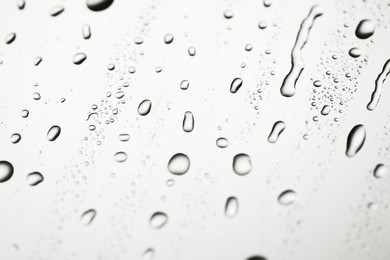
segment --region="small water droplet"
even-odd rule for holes
[[[89,24],[84,24],[82,27],[82,35],[84,39],[90,39],[91,35],[91,31],[90,26]]]
[[[225,148],[228,147],[229,143],[229,142],[226,138],[222,137],[221,137],[217,139],[216,142],[217,147],[221,148]]]
[[[7,161],[0,161],[0,183],[8,181],[12,176],[14,172],[14,168],[12,164]]]
[[[330,112],[330,106],[328,105],[324,105],[321,111],[321,114],[324,116],[328,115]]]
[[[188,50],[188,54],[191,56],[195,56],[196,52],[196,51],[195,47],[189,47]]]
[[[59,136],[61,132],[61,128],[57,125],[53,125],[49,130],[47,134],[47,139],[50,141],[55,141]]]
[[[146,116],[150,111],[152,106],[152,102],[148,99],[143,100],[141,103],[140,103],[138,107],[138,111],[139,115],[144,116]]]
[[[243,80],[240,78],[234,78],[232,82],[230,87],[230,91],[231,93],[235,93],[241,88],[243,84]]]
[[[258,24],[258,26],[261,30],[262,28],[262,30],[267,28],[267,23],[265,21],[260,21]]]
[[[119,138],[119,140],[123,142],[127,142],[130,138],[130,135],[128,134],[120,134],[118,138]]]
[[[278,200],[281,205],[290,205],[295,202],[297,196],[295,192],[296,191],[291,190],[287,190],[285,191],[284,191],[279,195]]]
[[[127,155],[126,153],[121,151],[122,152],[119,152],[115,153],[114,158],[115,161],[119,163],[125,162],[127,159]]]
[[[38,57],[35,58],[33,62],[34,64],[34,66],[38,66],[42,61],[42,58],[38,56]]]
[[[192,132],[194,128],[194,117],[192,112],[188,111],[186,113],[185,111],[182,127],[183,131],[188,132]]]
[[[181,81],[180,85],[180,89],[185,90],[187,90],[189,88],[189,84],[190,84],[188,80],[185,80]]]
[[[175,37],[171,34],[169,33],[164,36],[164,40],[165,44],[171,44],[173,42],[174,38]]]
[[[26,180],[27,184],[31,186],[35,186],[42,182],[44,179],[43,175],[41,173],[37,172],[33,172],[29,174],[28,173]]]
[[[246,154],[242,153],[235,155],[233,159],[233,168],[234,172],[238,175],[245,175],[249,173],[252,169],[252,165],[250,156]]]
[[[235,197],[229,197],[226,202],[225,207],[225,215],[230,218],[232,218],[236,216],[238,212],[239,206],[238,199]]]
[[[17,3],[17,5],[18,9],[23,10],[25,7],[25,0],[18,0]]]
[[[7,44],[11,44],[16,38],[16,33],[12,32],[8,34],[5,38],[5,43]]]
[[[263,0],[263,5],[266,7],[270,7],[272,3],[272,1],[270,0]]]
[[[21,135],[19,133],[15,133],[11,135],[10,139],[11,143],[15,144],[19,142],[21,139]]]
[[[25,109],[21,111],[21,117],[23,118],[27,118],[29,115],[29,111],[26,109]]]
[[[247,51],[251,51],[253,49],[253,45],[251,44],[246,44],[245,47],[246,52]]]
[[[382,178],[383,177],[387,174],[388,170],[386,166],[383,164],[380,164],[376,165],[376,166],[374,170],[374,177],[378,178]]]
[[[354,157],[360,150],[362,148],[366,138],[366,131],[364,126],[360,124],[353,127],[348,136],[347,141],[346,155],[349,157]]]
[[[360,49],[355,47],[353,48],[351,48],[348,53],[349,53],[350,56],[354,58],[357,58],[361,56],[361,54],[362,54]]]
[[[86,0],[86,4],[89,9],[93,11],[102,11],[106,9],[111,6],[111,4],[115,1],[113,0]]]
[[[85,53],[79,52],[80,53],[76,53],[73,58],[73,62],[75,65],[79,65],[83,63],[87,58],[87,55]]]
[[[150,248],[146,249],[148,250],[145,250],[144,254],[143,252],[142,260],[153,260],[155,255],[155,253],[154,249]]]
[[[110,72],[111,71],[115,69],[115,64],[111,63],[110,62],[107,66],[107,68]]]
[[[355,34],[359,39],[366,39],[373,35],[375,31],[375,26],[374,22],[368,19],[365,19],[360,21],[356,29]]]
[[[190,166],[190,160],[188,156],[182,153],[178,153],[174,155],[173,155],[169,161],[168,164],[168,171],[175,175],[182,175],[186,173],[189,170]]]
[[[168,220],[168,216],[165,213],[161,212],[155,212],[151,217],[149,222],[152,227],[157,229],[161,228],[166,224]]]
[[[317,87],[321,87],[322,86],[322,82],[319,80],[315,80],[313,83],[314,86]]]
[[[233,12],[230,10],[225,10],[223,15],[225,15],[223,16],[227,19],[229,19],[233,18]]]
[[[63,6],[59,5],[58,5],[54,7],[50,10],[49,14],[53,17],[57,16],[63,12],[65,10]]]
[[[257,256],[252,256],[246,259],[247,260],[266,260],[268,259],[262,256],[256,255]]]
[[[90,209],[86,211],[81,215],[81,220],[82,224],[87,225],[91,224],[92,222],[95,218],[97,214],[97,211],[93,209]]]
[[[286,126],[285,122],[281,121],[276,121],[278,122],[275,122],[270,133],[268,137],[268,141],[271,143],[276,143],[278,140],[281,133],[285,130]]]
[[[35,92],[34,94],[33,92],[32,98],[35,100],[40,100],[41,99],[41,95],[37,92]]]

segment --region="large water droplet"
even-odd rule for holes
[[[252,165],[250,156],[246,154],[242,153],[235,155],[233,159],[233,169],[236,174],[241,175],[245,175],[249,173],[252,169]]]
[[[79,52],[80,53],[76,53],[73,58],[73,62],[75,65],[79,65],[83,63],[87,58],[87,55],[85,53]]]
[[[232,93],[236,93],[241,87],[243,83],[243,80],[240,78],[235,78],[232,82],[230,88],[230,92]]]
[[[10,139],[11,143],[15,144],[19,142],[21,139],[21,135],[19,133],[15,133],[11,135]]]
[[[126,161],[127,159],[127,154],[124,152],[117,152],[116,154],[115,152],[114,159],[115,161],[121,163]]]
[[[5,43],[7,44],[11,44],[16,38],[16,34],[13,32],[11,33],[9,33],[5,38]]]
[[[162,228],[167,222],[168,221],[168,217],[165,213],[161,212],[156,212],[151,216],[150,221],[150,225],[154,228],[159,229],[157,228]]]
[[[236,197],[229,197],[226,202],[225,207],[225,215],[230,218],[231,218],[237,215],[239,207],[238,200]]]
[[[102,11],[106,9],[111,6],[111,4],[115,1],[113,0],[87,0],[86,3],[87,6],[90,10],[95,11]]]
[[[289,205],[295,202],[297,196],[295,192],[296,191],[291,190],[287,190],[285,191],[284,191],[279,195],[278,200],[281,205]]]
[[[188,132],[192,132],[194,128],[194,117],[192,112],[188,111],[186,113],[185,111],[182,127],[183,131]]]
[[[61,132],[61,128],[57,125],[53,125],[48,131],[47,135],[47,139],[50,141],[55,141],[59,136]]]
[[[226,138],[222,137],[221,137],[217,139],[216,142],[217,147],[221,148],[225,148],[228,147],[229,143],[229,142]]]
[[[29,174],[28,173],[26,180],[27,184],[31,186],[35,186],[42,182],[44,179],[43,175],[41,173],[37,172],[33,172]]]
[[[144,116],[146,116],[150,111],[152,106],[152,102],[148,99],[143,100],[139,105],[138,110],[139,115]]]
[[[353,157],[359,152],[363,145],[365,141],[366,135],[366,131],[364,126],[360,124],[353,127],[348,136],[347,141],[346,155],[349,157]]]
[[[184,174],[189,170],[190,166],[190,160],[187,155],[186,155],[182,153],[178,153],[174,155],[173,155],[169,161],[168,164],[168,169],[172,174],[176,175],[180,175]]]
[[[376,166],[374,170],[374,177],[379,178],[381,178],[385,176],[388,171],[387,167],[383,164],[380,164],[376,165]]]
[[[88,225],[92,223],[92,222],[95,218],[97,214],[97,211],[93,209],[90,209],[86,211],[81,215],[81,221],[84,225]]]
[[[366,39],[373,35],[375,31],[375,26],[374,22],[368,19],[363,19],[365,20],[360,21],[356,29],[355,34],[359,39]]]
[[[0,183],[8,181],[12,176],[14,172],[14,169],[12,164],[7,161],[0,161]]]
[[[281,133],[285,130],[286,126],[286,124],[282,121],[277,121],[273,126],[271,131],[268,137],[268,141],[271,143],[276,143],[278,140]]]

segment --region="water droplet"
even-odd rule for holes
[[[253,45],[251,44],[246,44],[245,47],[246,52],[247,51],[251,51],[253,49]]]
[[[246,259],[249,260],[266,260],[268,259],[262,256],[256,255],[257,256],[252,256]]]
[[[59,15],[60,14],[65,10],[63,6],[59,5],[58,5],[54,7],[50,10],[49,14],[54,17]]]
[[[319,80],[315,80],[313,83],[314,86],[317,87],[321,87],[322,86],[322,82]]]
[[[121,151],[122,152],[119,152],[115,153],[114,158],[116,162],[121,163],[126,161],[127,159],[127,155],[126,153]]]
[[[47,134],[47,139],[50,141],[55,141],[59,136],[61,132],[61,128],[57,125],[53,125],[49,130]]]
[[[270,133],[268,137],[268,141],[271,143],[276,143],[278,140],[281,133],[285,130],[286,126],[285,122],[281,121],[276,121],[278,122],[275,122]]]
[[[174,40],[174,36],[171,34],[169,33],[165,35],[164,38],[164,42],[167,44],[171,44],[173,41]]]
[[[12,164],[7,161],[0,161],[0,183],[8,181],[12,176],[14,172],[14,169]]]
[[[128,68],[128,72],[131,74],[134,74],[136,71],[135,67],[132,67],[132,66]]]
[[[35,100],[40,100],[41,99],[41,95],[37,92],[35,92],[34,94],[33,92],[32,98]]]
[[[227,139],[223,137],[221,137],[217,139],[216,142],[217,147],[221,148],[225,148],[228,147],[229,143]]]
[[[190,85],[189,81],[185,80],[184,80],[182,81],[181,81],[180,85],[180,89],[185,90],[187,90],[189,87],[189,83]]]
[[[330,112],[330,106],[328,105],[324,105],[321,111],[321,114],[324,116],[328,115]]]
[[[115,69],[115,64],[111,63],[110,62],[107,66],[107,68],[110,72],[111,71]]]
[[[16,38],[16,34],[13,32],[9,33],[5,38],[5,43],[7,44],[11,44]]]
[[[351,48],[348,53],[349,53],[350,56],[354,58],[357,58],[361,56],[361,54],[362,54],[360,49],[355,47],[353,48]]]
[[[290,71],[285,78],[283,82],[280,90],[282,95],[286,97],[291,97],[295,94],[296,90],[296,83],[305,67],[303,58],[302,57],[302,50],[307,42],[308,40],[310,31],[314,24],[315,19],[319,17],[324,13],[322,7],[315,5],[317,6],[312,7],[310,11],[308,16],[304,19],[302,23],[295,42],[293,49],[291,53],[291,59],[292,66]]]
[[[155,253],[154,249],[150,248],[148,248],[143,254],[142,260],[152,260],[154,258],[155,254]]]
[[[33,186],[35,186],[42,182],[44,179],[43,175],[41,173],[37,172],[33,172],[29,174],[28,173],[26,180],[28,185]]]
[[[258,26],[261,30],[262,28],[262,30],[267,28],[267,23],[265,21],[260,21],[258,24]]]
[[[114,0],[87,0],[86,3],[87,6],[90,10],[95,11],[102,11],[110,7]]]
[[[21,117],[23,118],[27,118],[29,115],[29,111],[25,109],[21,111]]]
[[[194,117],[192,112],[188,111],[186,113],[185,111],[182,127],[183,131],[188,132],[192,132],[194,128]]]
[[[279,195],[278,200],[281,205],[289,205],[295,202],[297,196],[295,192],[296,191],[291,190],[287,190],[285,191],[284,191]]]
[[[375,31],[375,26],[374,22],[368,19],[363,19],[365,20],[360,21],[356,29],[355,34],[359,39],[366,39],[373,35]]]
[[[89,24],[84,24],[82,27],[82,35],[84,39],[90,39],[91,35],[91,31],[90,26]]]
[[[38,57],[35,58],[33,62],[35,67],[36,66],[37,66],[41,63],[42,59],[42,58],[38,56]]]
[[[233,18],[233,12],[231,10],[227,10],[223,12],[225,13],[223,14],[226,19],[229,19]]]
[[[376,165],[376,166],[374,170],[374,177],[379,178],[381,178],[385,176],[388,171],[388,170],[384,164],[380,164]]]
[[[73,62],[75,65],[79,65],[83,63],[87,58],[87,55],[84,53],[79,52],[81,53],[76,53],[73,58]]]
[[[250,156],[246,154],[242,153],[235,155],[233,159],[233,168],[234,172],[238,175],[245,175],[249,173],[252,169],[252,165]]]
[[[128,134],[120,134],[119,136],[119,140],[123,142],[127,142],[130,138],[130,135]]]
[[[17,5],[18,9],[23,10],[25,7],[25,0],[18,0],[17,3]]]
[[[347,141],[346,155],[349,157],[354,157],[360,150],[362,148],[365,141],[366,135],[366,131],[364,126],[360,124],[353,127],[348,136]]]
[[[375,82],[375,88],[371,96],[371,99],[367,106],[367,109],[371,111],[375,110],[376,107],[381,97],[382,93],[383,83],[386,81],[387,77],[390,73],[390,59],[388,59],[384,65],[382,70],[380,74],[378,76]]]
[[[138,107],[138,111],[139,115],[144,116],[145,116],[150,112],[152,105],[151,101],[148,99],[143,100],[141,103],[140,103]]]
[[[270,0],[263,0],[263,5],[266,7],[270,7],[272,3],[272,1]]]
[[[235,93],[240,89],[243,84],[243,80],[240,78],[235,78],[232,82],[230,87],[230,91],[231,93]]]
[[[195,47],[189,47],[188,50],[188,54],[191,56],[195,56],[196,52],[196,51]]]
[[[190,160],[188,156],[182,153],[178,153],[174,155],[173,155],[169,161],[168,164],[168,171],[175,175],[182,175],[186,173],[189,170],[190,166]]]
[[[21,135],[19,133],[15,133],[11,135],[10,139],[11,143],[15,144],[19,142],[21,139]]]
[[[140,45],[144,42],[143,38],[139,37],[137,37],[134,39],[134,43],[138,45]]]
[[[92,223],[92,222],[95,218],[97,214],[97,211],[93,209],[90,209],[86,211],[81,215],[81,221],[84,225],[88,225]]]
[[[235,197],[229,197],[226,202],[225,207],[225,215],[230,218],[232,218],[237,215],[239,207],[238,199]]]
[[[168,217],[165,213],[161,212],[156,212],[151,216],[150,221],[150,225],[154,228],[159,229],[157,228],[162,228],[167,222],[168,221]]]

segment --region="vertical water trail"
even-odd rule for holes
[[[370,111],[373,111],[376,107],[381,97],[383,84],[387,78],[387,77],[390,73],[390,59],[388,59],[384,65],[382,71],[378,76],[375,82],[375,88],[371,96],[371,100],[370,101],[367,105],[367,109]]]

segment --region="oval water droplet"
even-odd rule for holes
[[[21,117],[23,118],[27,118],[29,115],[29,111],[26,109],[25,109],[21,111]]]
[[[91,224],[92,222],[95,218],[97,214],[97,211],[93,209],[90,209],[86,211],[81,215],[81,220],[82,224],[87,225]]]
[[[90,10],[95,11],[102,11],[106,9],[111,6],[111,4],[115,1],[113,0],[87,0],[86,3],[87,6]]]
[[[228,147],[229,143],[229,142],[226,138],[222,137],[221,137],[217,139],[216,142],[217,147],[221,148],[225,148]]]
[[[232,93],[236,93],[241,87],[243,83],[243,80],[240,78],[235,78],[232,82],[230,88],[230,92]]]
[[[123,142],[127,142],[130,138],[130,135],[128,134],[120,134],[118,138],[119,138],[119,140]]]
[[[171,34],[169,33],[164,36],[164,40],[165,44],[171,44],[173,42],[174,38],[175,37]]]
[[[0,183],[8,181],[12,176],[14,172],[14,168],[12,164],[7,161],[0,161]]]
[[[47,139],[50,141],[55,141],[59,136],[61,132],[61,128],[57,125],[53,125],[49,130],[47,134]]]
[[[366,131],[364,126],[360,124],[353,127],[348,136],[347,141],[346,155],[349,157],[354,157],[360,150],[362,148],[366,138]]]
[[[180,89],[185,90],[187,90],[189,88],[189,84],[190,84],[188,80],[185,80],[181,81],[180,85]]]
[[[127,155],[126,153],[121,151],[122,152],[119,152],[115,153],[114,158],[116,162],[121,163],[126,161],[127,159]]]
[[[233,168],[234,172],[238,175],[245,175],[249,173],[252,169],[252,165],[250,156],[246,154],[242,153],[235,155],[233,159]]]
[[[35,186],[42,182],[44,179],[43,175],[41,173],[37,172],[33,172],[29,174],[28,174],[26,178],[26,180],[27,184],[31,186]]]
[[[284,191],[279,195],[278,200],[281,205],[290,205],[295,202],[297,196],[295,192],[296,191],[291,190],[287,190],[285,191]]]
[[[12,32],[8,34],[5,38],[5,43],[7,44],[11,44],[16,38],[16,33]]]
[[[59,5],[58,5],[54,7],[49,11],[51,12],[49,12],[52,17],[58,16],[60,14],[65,10],[63,6]]]
[[[174,155],[173,155],[169,161],[168,164],[168,171],[175,175],[182,175],[186,173],[189,170],[190,166],[190,160],[188,156],[182,153],[178,153]]]
[[[161,212],[156,212],[151,216],[150,221],[150,225],[154,228],[158,229],[163,227],[167,222],[168,221],[168,217],[165,213]]]
[[[383,164],[380,164],[376,165],[376,166],[374,170],[374,177],[378,178],[382,178],[383,177],[387,174],[388,170],[386,166]]]
[[[324,105],[321,111],[321,114],[324,116],[328,115],[330,112],[330,106],[328,105]]]
[[[82,35],[84,39],[90,39],[91,35],[91,31],[90,26],[89,24],[84,24],[82,27]]]
[[[348,53],[349,53],[350,56],[354,58],[357,58],[361,56],[361,54],[362,54],[360,49],[355,47],[353,48],[351,48]]]
[[[259,29],[263,29],[262,30],[267,28],[267,23],[264,21],[260,21],[258,24]]]
[[[268,137],[268,141],[271,143],[276,143],[278,140],[281,133],[285,130],[286,126],[285,122],[281,121],[277,121],[273,126],[271,131]]]
[[[186,113],[185,111],[182,127],[183,131],[188,132],[192,132],[194,128],[194,117],[192,112],[188,111]]]
[[[10,139],[11,143],[15,144],[19,142],[21,139],[21,135],[19,133],[15,133],[11,135]]]
[[[223,15],[225,15],[223,16],[227,19],[229,19],[233,18],[233,12],[230,10],[225,10]]]
[[[373,35],[375,31],[375,26],[374,22],[368,19],[363,19],[365,20],[360,21],[356,29],[355,34],[359,39],[366,39]]]
[[[18,0],[17,3],[17,5],[18,9],[23,10],[25,7],[25,0]]]
[[[313,83],[314,86],[317,87],[321,87],[322,86],[322,82],[319,80],[315,80]]]
[[[76,53],[73,58],[73,62],[75,65],[79,65],[83,63],[87,58],[87,55],[85,53],[79,52],[80,53]]]
[[[226,202],[225,207],[225,215],[230,218],[232,218],[237,215],[239,207],[238,199],[235,197],[229,197]]]
[[[138,107],[138,111],[139,115],[144,116],[146,116],[150,111],[152,106],[152,102],[148,99],[143,100],[141,103],[140,103]]]

